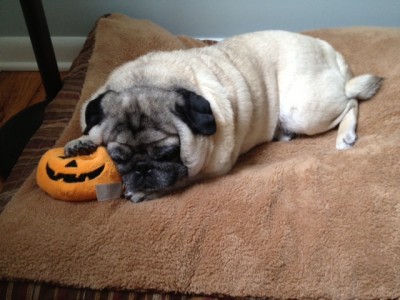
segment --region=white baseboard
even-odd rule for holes
[[[35,57],[33,51],[29,37],[22,36],[24,37],[0,37],[0,70],[5,71],[25,71],[38,70]],[[52,37],[52,41],[58,64],[60,71],[68,70],[72,63],[73,59],[77,56],[85,41],[86,37]]]
[[[29,37],[22,36],[24,37],[0,37],[0,71],[34,71],[38,69]],[[65,71],[69,69],[74,59],[78,54],[84,44],[86,37],[52,37],[52,41],[58,65],[60,71]],[[221,41],[223,38],[199,37],[197,39],[207,39]]]

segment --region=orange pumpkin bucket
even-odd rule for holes
[[[43,190],[56,199],[68,201],[83,201],[96,199],[96,185],[122,182],[121,178],[112,160],[104,147],[98,147],[96,151],[89,155],[82,155],[74,157],[64,157],[64,148],[56,148],[48,150],[42,157],[38,164],[37,175],[37,183]]]

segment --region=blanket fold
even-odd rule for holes
[[[96,202],[78,203],[55,201],[37,187],[34,176],[30,176],[0,216],[0,278],[32,280],[99,289],[107,288],[153,290],[212,295],[247,296],[282,298],[390,298],[400,297],[400,169],[399,165],[400,127],[400,95],[398,52],[400,45],[400,28],[354,28],[317,30],[307,34],[326,40],[342,53],[356,74],[371,73],[385,77],[384,85],[376,97],[360,105],[358,132],[359,139],[352,150],[338,152],[335,148],[336,131],[309,138],[299,138],[290,142],[276,142],[259,146],[240,158],[236,167],[226,176],[202,182],[160,199],[137,204],[121,199],[100,203]],[[91,95],[104,81],[111,70],[122,63],[154,50],[169,50],[205,46],[203,42],[186,37],[177,37],[149,21],[131,19],[122,15],[114,14],[98,22],[94,51],[90,61],[80,103]],[[79,104],[73,117],[57,143],[59,147],[79,134]]]

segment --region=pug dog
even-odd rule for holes
[[[382,78],[368,74],[353,77],[349,67],[340,53],[325,41],[300,34],[281,31],[264,31],[237,36],[208,47],[168,52],[153,52],[126,63],[113,71],[105,83],[82,107],[81,123],[83,135],[65,145],[65,155],[69,157],[93,152],[100,145],[105,146],[121,175],[125,189],[124,196],[135,202],[156,198],[197,180],[221,175],[230,171],[240,155],[247,152],[256,145],[274,140],[289,140],[298,135],[313,135],[325,132],[338,126],[336,148],[341,150],[351,148],[357,140],[356,132],[358,109],[358,100],[370,99],[380,87]]]

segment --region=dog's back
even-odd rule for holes
[[[258,92],[265,85],[268,102],[267,106],[271,107],[274,103],[279,103],[279,119],[276,129],[275,138],[288,140],[287,135],[298,134],[315,135],[329,130],[340,124],[336,145],[337,149],[346,149],[352,146],[357,138],[356,132],[358,109],[358,100],[365,100],[374,96],[381,84],[382,78],[368,74],[353,77],[350,68],[341,54],[325,41],[299,34],[280,31],[266,31],[236,37],[218,46],[235,62],[239,69],[248,67],[247,62],[253,60],[252,67],[260,70],[259,74],[263,74],[264,83],[259,83],[257,78],[249,77],[245,80],[252,92],[252,101],[257,103]],[[255,56],[247,59],[251,55]],[[246,74],[254,75],[250,72]],[[250,140],[253,135],[249,135]]]

